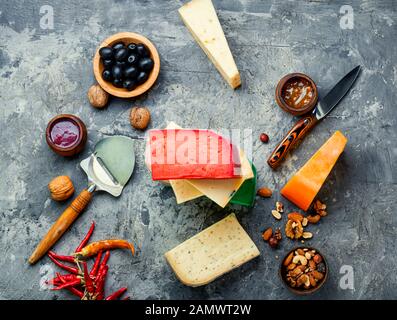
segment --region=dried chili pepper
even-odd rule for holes
[[[107,297],[106,298],[105,300],[115,300],[124,294],[127,290],[127,289],[128,288],[125,287],[121,288]]]
[[[56,287],[51,289],[52,290],[58,290],[65,289],[67,288],[76,286],[81,284],[81,280],[79,279],[77,279],[72,281],[66,282],[65,282],[59,286]]]
[[[58,285],[64,282],[61,281],[64,280],[68,282],[74,280],[79,279],[77,275],[73,274],[68,274],[64,275],[60,275],[54,278],[47,283],[49,283],[54,285]],[[62,276],[62,280],[61,278]]]
[[[95,295],[97,300],[103,300],[104,298],[104,289],[106,277],[108,271],[108,267],[106,264],[103,268],[102,272],[99,274],[98,272],[98,275],[96,285]]]
[[[70,288],[65,288],[73,294],[77,296],[81,299],[83,298],[84,294],[84,293],[76,288],[72,287],[68,287]],[[57,272],[57,277],[60,279],[62,283],[66,283],[67,282],[64,278],[64,276],[63,276],[58,273]]]
[[[85,261],[81,264],[83,264],[84,276],[85,286],[88,292],[88,293],[93,294],[95,293],[95,288],[92,280],[90,276],[89,276],[87,264]]]
[[[58,261],[54,256],[49,253],[48,252],[48,257],[59,267],[69,272],[74,274],[78,274],[79,272],[79,270],[77,268],[68,266]]]
[[[60,255],[52,251],[49,251],[48,254],[50,254],[55,258],[58,260],[72,263],[75,263],[75,258],[72,256],[68,256]]]
[[[102,255],[102,251],[100,251],[97,255],[96,259],[94,263],[90,272],[90,277],[95,277],[97,275],[100,265]]]
[[[95,228],[95,222],[93,221],[89,230],[86,235],[81,242],[77,248],[76,248],[75,252],[80,252],[83,247],[85,247],[89,240],[92,235]]]
[[[85,258],[90,257],[98,253],[99,251],[104,250],[108,250],[121,248],[126,249],[130,249],[133,255],[135,254],[135,250],[133,245],[127,241],[126,240],[114,239],[111,239],[107,240],[103,240],[91,243],[80,250],[80,251],[76,252],[76,256],[80,258]]]

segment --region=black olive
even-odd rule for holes
[[[141,58],[139,62],[139,68],[143,71],[149,72],[153,69],[154,63],[152,59],[148,58]]]
[[[148,74],[146,72],[142,71],[138,74],[138,75],[136,79],[137,83],[140,84],[144,83],[147,79],[148,78]]]
[[[112,75],[114,79],[121,79],[122,77],[122,68],[120,66],[116,65],[114,67],[113,65],[112,71]]]
[[[124,44],[125,43],[119,42],[115,44],[112,46],[112,47],[115,52],[120,49],[125,47]]]
[[[122,48],[118,50],[117,50],[114,55],[115,59],[118,61],[122,61],[126,60],[126,59],[128,55],[128,50],[126,48]]]
[[[135,43],[131,43],[127,46],[127,50],[128,49],[130,53],[137,53],[137,45]]]
[[[136,47],[137,52],[140,57],[145,57],[149,56],[149,52],[145,46],[146,45],[144,45],[140,43],[141,44],[137,44]]]
[[[131,79],[136,78],[136,77],[138,74],[138,70],[137,68],[133,66],[131,66],[127,67],[124,71],[124,76],[125,78],[129,78]]]
[[[113,57],[113,52],[112,48],[108,47],[102,47],[99,51],[99,55],[100,55],[102,59],[106,60],[107,59],[112,59]]]
[[[116,61],[116,65],[120,66],[123,70],[126,66],[126,62],[124,61]]]
[[[110,70],[106,69],[105,69],[102,74],[102,76],[103,80],[108,81],[108,82],[112,80],[113,79],[112,74],[112,72]]]
[[[105,68],[109,68],[113,66],[114,62],[114,61],[110,59],[105,59],[107,60],[102,60],[103,65]]]
[[[127,61],[129,64],[134,65],[137,63],[138,59],[136,54],[130,54],[132,55],[128,56]]]
[[[119,79],[114,79],[112,83],[115,87],[122,88],[123,86],[123,80]]]
[[[123,82],[123,87],[128,90],[130,91],[134,89],[136,86],[136,82],[134,80],[128,79]]]

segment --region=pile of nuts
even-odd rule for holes
[[[323,280],[326,274],[326,266],[322,256],[313,249],[305,248],[299,248],[290,253],[284,260],[282,269],[283,277],[289,286],[293,288],[300,288],[306,290],[317,287]]]
[[[305,239],[309,239],[313,236],[311,232],[305,232],[304,229],[308,224],[315,224],[319,221],[321,217],[323,217],[327,215],[326,209],[326,205],[321,202],[320,200],[316,200],[313,207],[315,214],[313,215],[304,216],[298,212],[292,212],[288,214],[288,220],[285,227],[285,232],[287,237],[291,239],[298,239],[302,238]]]

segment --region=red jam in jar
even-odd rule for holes
[[[60,119],[54,123],[51,129],[50,134],[51,139],[53,143],[59,147],[63,148],[67,148],[71,147],[76,144],[80,136],[80,132],[79,127],[73,120],[65,119]]]

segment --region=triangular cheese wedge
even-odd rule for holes
[[[240,75],[234,60],[215,10],[211,0],[193,0],[186,4],[178,10],[181,17],[186,26],[189,30],[194,38],[224,78],[233,89],[241,85]]]

